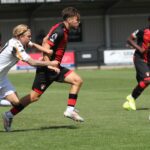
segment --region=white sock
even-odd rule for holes
[[[75,108],[71,106],[67,106],[67,111],[73,111],[74,109]]]
[[[0,105],[3,106],[11,106],[11,104],[8,100],[4,99],[1,99],[0,101]]]

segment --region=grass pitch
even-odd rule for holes
[[[83,86],[80,91],[77,106],[80,111],[80,115],[84,117],[85,121],[84,123],[76,123],[69,119],[63,117],[63,113],[66,107],[70,85],[54,83],[50,86],[38,102],[32,104],[15,117],[13,124],[13,132],[7,133],[3,131],[2,119],[0,118],[1,123],[0,128],[0,150],[77,150],[150,150],[150,121],[147,119],[150,114],[150,90],[148,87],[137,101],[137,111],[126,111],[122,109],[122,105],[125,100],[125,98],[131,91],[136,84],[135,77],[135,73],[133,69],[119,69],[117,70],[77,70],[76,72],[83,78],[84,82]],[[26,73],[22,74],[10,74],[9,77],[16,88],[20,97],[21,97],[30,92],[30,91],[34,77],[34,73]],[[1,113],[9,109],[9,107],[1,107],[0,110]]]

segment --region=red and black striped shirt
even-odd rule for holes
[[[142,58],[145,62],[150,62],[150,28],[148,27],[149,28],[139,29],[141,30],[136,30],[136,31],[132,33],[132,37],[136,39],[137,39],[137,44],[145,50],[144,53],[142,53],[137,50],[135,52],[135,56],[138,57]]]
[[[59,22],[61,23],[58,23],[51,28],[48,34],[48,43],[53,51],[53,53],[50,59],[52,60],[56,60],[60,62],[60,64],[65,51],[67,45],[68,39],[69,30],[66,28],[63,22]]]

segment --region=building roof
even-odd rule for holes
[[[150,4],[150,0],[55,0],[57,1],[51,0],[0,0],[0,19],[9,18],[11,15],[11,18],[15,18],[17,13],[18,18],[19,17],[45,17],[50,16],[48,17],[54,16],[52,17],[57,16],[56,17],[60,15],[60,11],[65,7],[69,6],[73,6],[80,10],[82,16],[87,15],[92,15],[121,14],[132,14],[149,13]]]

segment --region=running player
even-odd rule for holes
[[[58,74],[52,70],[47,69],[47,67],[38,67],[36,73],[35,79],[32,87],[32,91],[19,102],[21,102],[19,106],[19,107],[14,106],[12,109],[4,114],[4,126],[7,132],[8,131],[9,131],[11,126],[12,118],[29,104],[38,100],[39,98],[45,91],[54,81],[63,83],[67,83],[71,85],[71,88],[69,92],[68,103],[67,107],[64,113],[64,116],[80,122],[84,121],[85,120],[81,117],[80,117],[75,108],[76,103],[77,101],[78,93],[83,82],[80,76],[73,71],[61,66],[60,64],[65,51],[68,39],[68,35],[70,28],[74,28],[77,29],[79,25],[80,21],[80,15],[77,9],[72,7],[66,7],[62,12],[63,22],[60,22],[52,27],[49,32],[47,36],[43,39],[43,45],[46,49],[47,48],[54,52],[51,56],[44,53],[44,60],[47,61],[54,61],[58,63],[58,68],[60,69],[60,73]]]
[[[20,108],[21,107],[17,107],[19,103],[19,99],[17,95],[17,93],[15,89],[8,79],[7,76],[8,72],[12,66],[13,66],[19,61],[17,60],[21,60],[33,66],[45,66],[50,68],[59,73],[59,69],[55,67],[57,64],[56,62],[46,61],[41,61],[32,59],[25,51],[25,48],[29,46],[30,47],[34,47],[38,49],[47,53],[52,54],[52,51],[37,44],[30,41],[31,39],[31,31],[28,27],[27,25],[21,24],[14,27],[13,32],[13,38],[10,39],[0,51],[0,97],[5,99],[9,101],[13,105],[18,108]],[[5,118],[5,114],[4,113],[3,118]],[[54,66],[49,66],[52,65]]]
[[[144,90],[150,83],[150,26],[147,27],[139,30],[139,29],[132,33],[131,35],[128,39],[128,44],[132,46],[132,47],[136,49],[134,55],[134,63],[136,71],[136,78],[138,83],[134,89],[133,90],[131,94],[126,97],[127,101],[123,104],[123,108],[127,110],[136,110],[136,105],[135,101],[141,94]],[[148,20],[150,24],[150,17],[148,17]],[[137,40],[137,42],[134,41]]]

